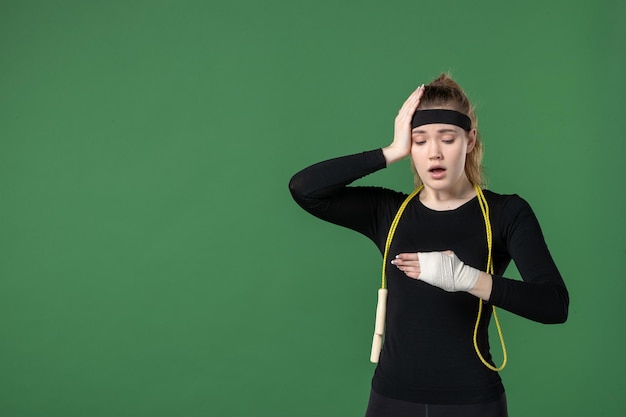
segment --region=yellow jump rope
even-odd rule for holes
[[[378,291],[378,302],[377,306],[375,327],[370,360],[373,363],[377,363],[379,358],[382,347],[385,327],[386,305],[387,300],[386,273],[388,254],[395,231],[399,221],[407,205],[423,188],[423,185],[412,192],[404,201],[396,214],[392,223],[387,237],[383,259],[382,274],[382,283],[381,287]],[[477,339],[478,330],[482,313],[483,304],[483,300],[479,298],[478,312],[473,334],[473,342],[476,353],[483,364],[488,368],[497,372],[502,370],[506,366],[507,360],[507,354],[500,324],[497,315],[495,306],[492,306],[494,319],[500,340],[503,353],[503,364],[499,367],[495,367],[485,360],[479,349]],[[474,183],[474,187],[485,223],[488,251],[488,256],[486,272],[493,275],[494,271],[492,256],[492,230],[490,222],[488,204],[481,188]]]

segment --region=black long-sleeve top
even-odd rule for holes
[[[446,292],[419,280],[411,279],[395,267],[387,268],[388,300],[385,341],[371,387],[381,395],[408,401],[437,404],[483,403],[496,399],[504,390],[498,373],[490,370],[481,363],[474,349],[472,338],[478,307],[478,299],[467,292]],[[491,313],[491,304],[532,320],[544,323],[561,323],[567,319],[569,299],[566,287],[545,243],[539,224],[530,206],[518,195],[501,195],[485,190],[493,234],[492,253],[495,271],[490,302],[485,304],[478,333],[478,343],[484,359],[492,363],[487,332]],[[347,186],[354,181],[387,166],[381,149],[320,162],[296,174],[290,181],[290,190],[296,202],[308,212],[322,219],[357,231],[371,239],[383,254],[388,231],[394,217],[407,194],[383,188]],[[407,206],[398,225],[389,253],[390,260],[398,253],[452,250],[466,265],[485,271],[488,254],[484,219],[476,197],[454,210],[438,211],[429,209],[415,197]],[[512,258],[515,262],[523,281],[501,277]]]

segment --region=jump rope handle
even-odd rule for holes
[[[373,363],[378,363],[379,357],[382,349],[383,339],[385,328],[386,310],[388,289],[383,288],[378,289],[378,298],[376,314],[375,328],[373,337],[370,361]]]

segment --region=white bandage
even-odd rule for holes
[[[464,291],[469,291],[474,287],[479,277],[480,271],[464,264],[454,253],[448,254],[440,252],[428,252],[426,253],[418,253],[420,268],[420,274],[418,279],[449,292]]]

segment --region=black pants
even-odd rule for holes
[[[449,405],[423,404],[393,399],[382,396],[371,390],[368,406],[365,417],[508,417],[506,399],[505,393],[497,401],[481,404]]]

